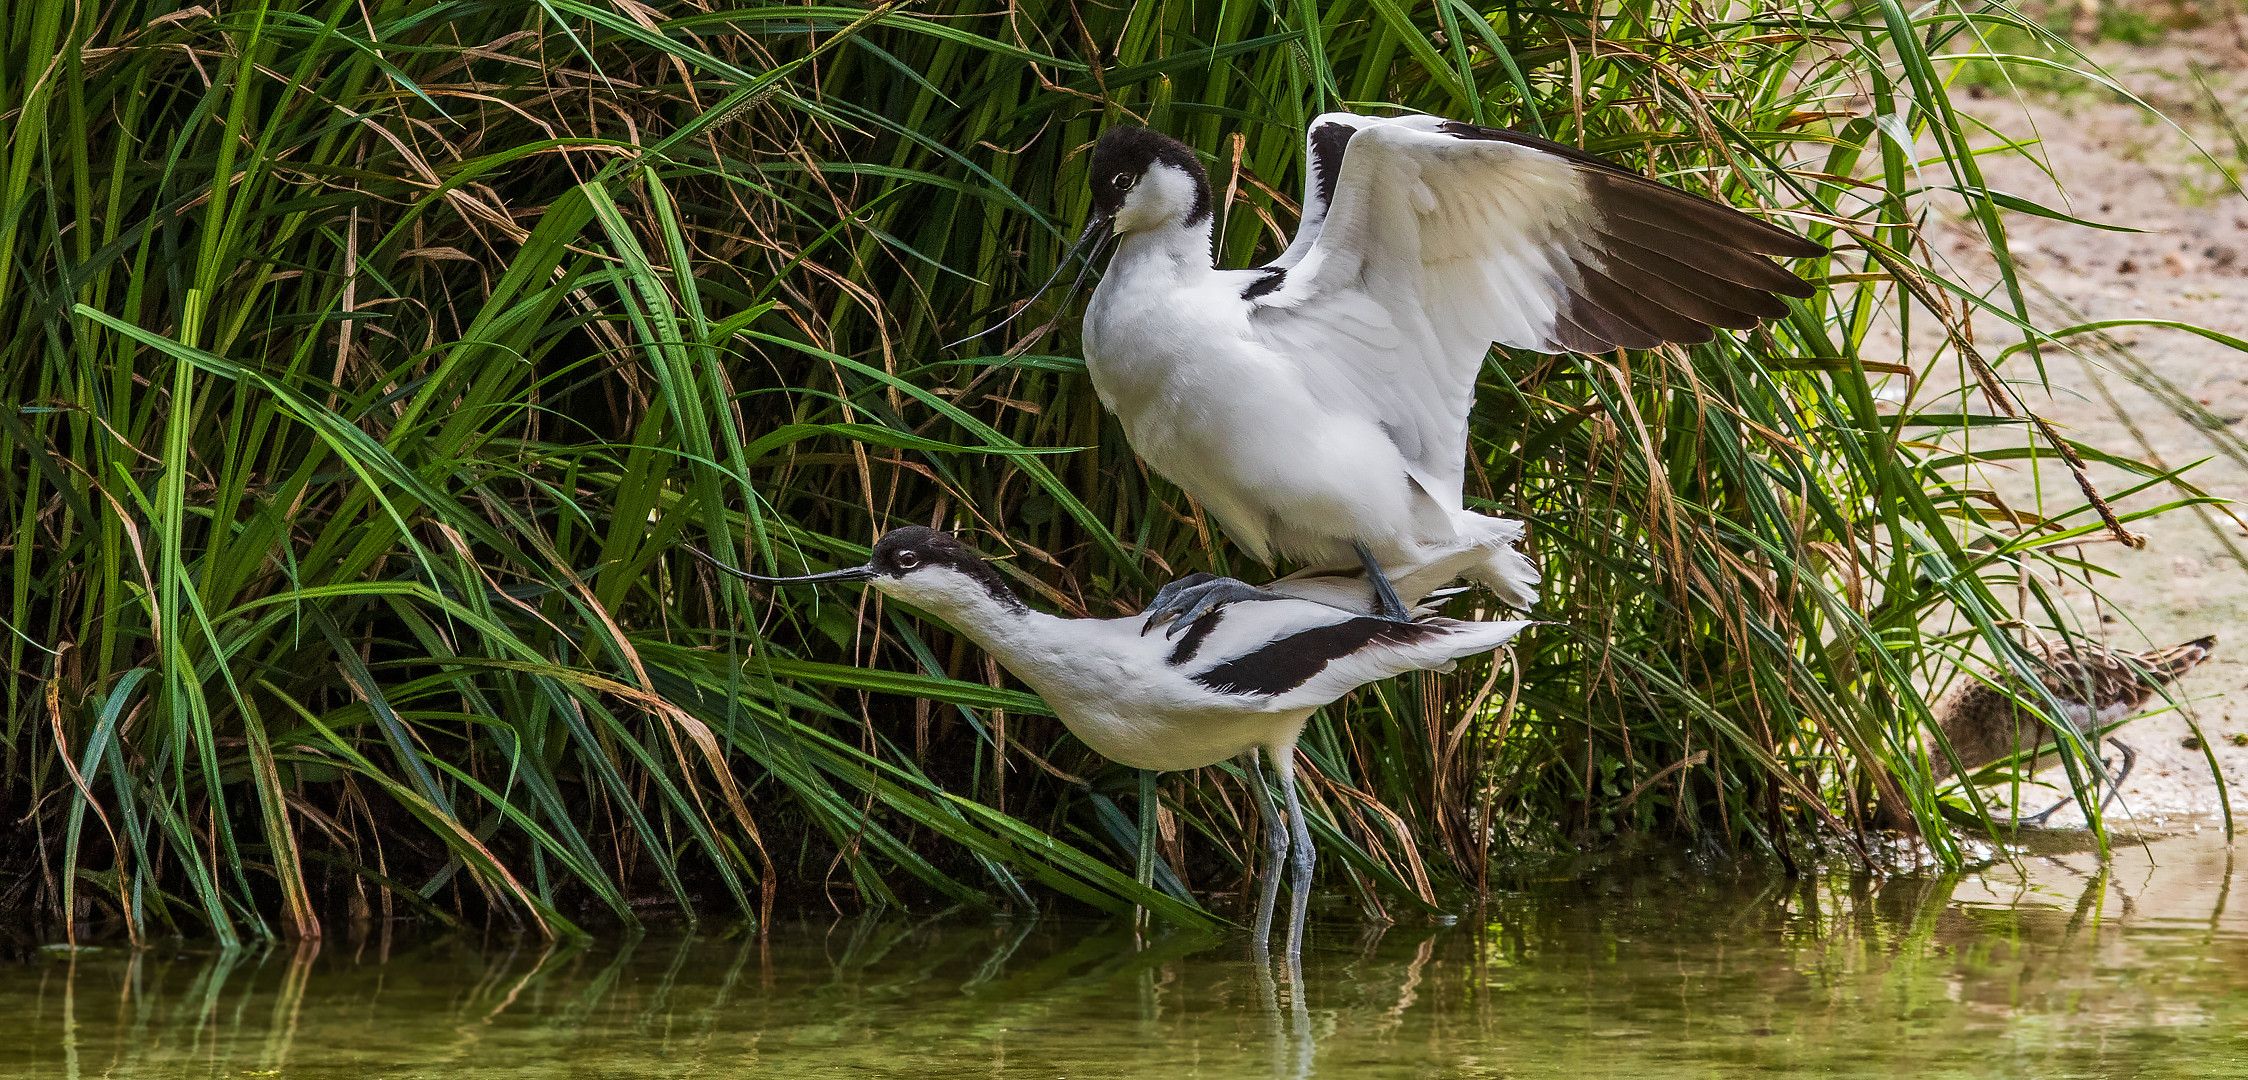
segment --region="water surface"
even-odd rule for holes
[[[1364,927],[1340,913],[1316,925],[1300,976],[1250,959],[1242,937],[1132,933],[1128,925],[1065,920],[891,917],[790,922],[769,933],[673,933],[569,947],[506,939],[365,936],[228,956],[183,947],[43,953],[0,969],[1,1076],[80,1077],[982,1077],[986,1078],[1231,1077],[2248,1076],[2248,918],[2228,904],[2233,862],[2219,833],[2191,831],[2120,851],[2105,869],[2088,852],[2029,855],[1964,875],[1710,874],[1683,860],[1564,866],[1450,925]]]

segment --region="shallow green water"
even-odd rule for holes
[[[1478,919],[1369,931],[1342,917],[1316,926],[1300,981],[1249,960],[1240,937],[1134,936],[1127,927],[1064,920],[858,919],[777,927],[770,937],[658,935],[573,949],[465,938],[346,942],[227,958],[181,949],[60,954],[0,967],[0,1075],[54,1077],[1030,1077],[1971,1076],[2248,1076],[2248,918],[2228,904],[2233,860],[2213,831],[2123,850],[2104,872],[2088,853],[2046,855],[1961,876],[1746,878],[1655,867],[1587,869],[1501,896]]]

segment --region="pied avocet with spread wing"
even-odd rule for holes
[[[1310,127],[1302,226],[1283,254],[1262,268],[1223,271],[1212,264],[1212,191],[1203,167],[1186,145],[1151,131],[1120,126],[1103,134],[1092,154],[1093,218],[1079,243],[1121,240],[1085,314],[1083,340],[1092,381],[1145,462],[1198,500],[1240,547],[1263,562],[1285,556],[1321,573],[1361,567],[1373,583],[1380,615],[1407,617],[1389,581],[1471,549],[1484,555],[1466,574],[1518,608],[1534,603],[1540,574],[1516,548],[1522,523],[1464,509],[1467,421],[1477,374],[1492,343],[1541,352],[1604,352],[1710,339],[1713,327],[1745,329],[1789,311],[1779,295],[1809,297],[1810,286],[1765,256],[1814,257],[1825,248],[1732,209],[1653,181],[1602,158],[1521,133],[1419,116],[1381,118],[1339,113],[1320,116]],[[1271,595],[1227,578],[1167,589],[1149,613],[1150,624],[1226,602]]]

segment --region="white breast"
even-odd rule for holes
[[[1193,680],[1190,673],[1210,666],[1210,657],[1182,666],[1168,662],[1181,643],[1158,630],[1142,636],[1140,618],[1057,620],[1043,624],[1037,641],[988,643],[1006,667],[1041,696],[1076,737],[1104,757],[1131,767],[1160,770],[1192,769],[1230,759],[1248,749],[1291,740],[1309,709],[1283,715],[1259,700],[1218,695]],[[1245,605],[1249,609],[1268,607],[1266,602]]]
[[[1155,243],[1134,247],[1127,239],[1088,308],[1084,343],[1089,373],[1104,405],[1117,416],[1133,449],[1152,467],[1201,503],[1235,543],[1262,562],[1283,555],[1313,566],[1336,567],[1356,564],[1347,537],[1385,538],[1415,521],[1406,462],[1391,433],[1358,410],[1334,408],[1334,395],[1307,381],[1304,365],[1257,339],[1239,292],[1254,275],[1192,269]],[[1377,542],[1382,555],[1401,562],[1405,552]]]
[[[1154,402],[1183,395],[1209,382],[1209,365],[1195,362],[1244,343],[1249,336],[1246,305],[1226,289],[1218,271],[1196,267],[1165,246],[1131,237],[1124,243],[1090,301],[1084,322],[1084,343],[1088,369],[1105,405],[1127,420]]]

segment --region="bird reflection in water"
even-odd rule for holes
[[[185,946],[76,952],[17,947],[0,979],[0,1004],[16,1035],[0,1042],[0,1076],[86,1077],[463,1075],[684,1077],[689,1075],[1082,1077],[1496,1075],[1561,1069],[1584,1075],[1706,1075],[1861,1070],[1881,1062],[1977,1073],[1994,1052],[2037,1075],[2113,1070],[2154,1072],[2216,1052],[2248,1019],[2248,977],[2232,959],[2248,941],[2248,918],[2226,906],[2233,865],[2218,830],[2120,849],[2104,872],[2096,852],[2055,847],[1963,874],[1713,872],[1691,858],[1564,861],[1510,880],[1456,926],[1401,923],[1350,937],[1337,926],[1297,963],[1257,962],[1243,937],[1060,919],[879,915],[696,934],[650,934],[582,944],[400,933],[228,953]]]

